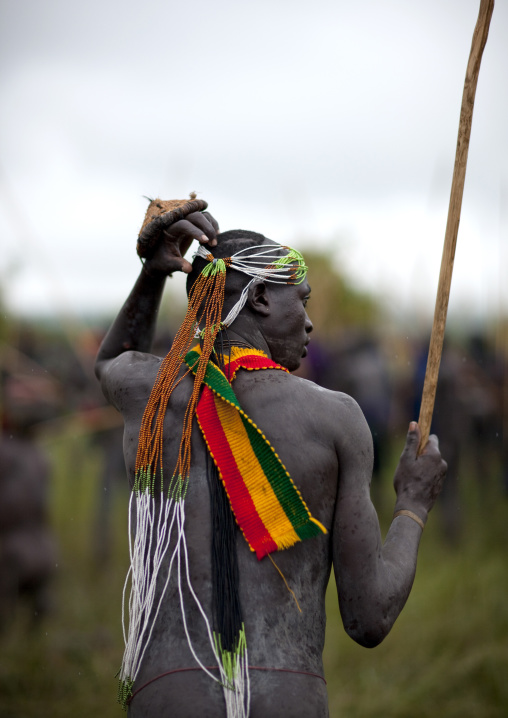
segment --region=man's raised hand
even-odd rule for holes
[[[190,214],[186,218],[165,226],[164,215],[158,218],[161,237],[153,256],[145,261],[145,270],[150,274],[160,273],[165,274],[170,274],[175,271],[181,271],[189,274],[193,266],[183,257],[194,239],[211,247],[216,246],[219,232],[219,225],[209,212],[195,212]]]

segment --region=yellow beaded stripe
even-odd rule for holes
[[[300,540],[291,523],[284,512],[280,508],[279,502],[251,445],[246,440],[246,433],[240,414],[236,411],[231,411],[230,405],[220,397],[214,394],[214,402],[219,419],[226,434],[232,451],[235,457],[238,468],[243,477],[247,489],[255,505],[258,514],[265,526],[270,527],[270,534],[280,548],[286,548],[292,546]]]

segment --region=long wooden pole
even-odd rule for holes
[[[419,453],[423,451],[429,438],[443,344],[451,282],[463,195],[475,96],[482,55],[487,40],[490,22],[494,6],[494,0],[481,0],[478,18],[474,31],[463,91],[456,151],[448,214],[436,302],[419,418],[421,437]]]

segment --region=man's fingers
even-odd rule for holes
[[[198,212],[190,214],[184,219],[174,223],[165,228],[164,232],[169,238],[180,241],[191,239],[195,239],[203,243],[209,243],[211,247],[216,245],[216,230],[211,221],[201,213]]]
[[[217,243],[218,224],[209,213],[193,212],[183,219],[171,224],[169,220],[169,213],[156,218],[145,230],[149,229],[152,234],[158,233],[158,239],[156,253],[158,260],[164,263],[164,268],[173,271],[175,267],[185,273],[190,273],[192,269],[191,263],[183,258],[194,239],[210,247],[215,247]]]
[[[421,433],[417,422],[413,421],[409,425],[408,434],[407,432],[405,451],[416,456],[416,454],[420,440]]]
[[[167,267],[170,267],[171,272],[177,271],[181,271],[187,274],[192,271],[192,266],[190,262],[184,258],[179,256],[172,255],[167,263]]]
[[[439,441],[437,435],[434,434],[429,436],[429,438],[428,442],[424,448],[422,452],[422,454],[426,454],[431,452],[432,451],[439,451]]]
[[[405,452],[406,451],[410,454],[414,453],[416,457],[421,439],[421,432],[418,424],[413,420],[409,425],[408,435],[407,433]],[[432,453],[439,453],[439,443],[436,435],[431,435],[427,443],[419,455],[426,455]]]
[[[182,249],[181,254],[185,254],[192,241],[196,240],[201,243],[213,247],[217,244],[218,225],[214,218],[209,213],[195,212],[190,214],[184,219],[171,223],[170,219],[171,213],[168,212],[154,219],[145,229],[142,234],[144,238],[148,241],[152,235],[156,236],[162,232],[164,238],[175,245],[175,249]]]
[[[183,219],[171,225],[166,229],[164,231],[165,236],[171,241],[176,242],[179,244],[189,242],[195,239],[201,242],[208,241],[208,237],[204,233],[202,229],[198,227],[187,219]]]
[[[209,246],[216,246],[217,242],[216,237],[218,230],[218,226],[212,216],[204,213],[197,212],[189,215],[185,218],[200,230],[205,237],[201,237],[199,241],[202,243],[208,242]]]
[[[201,215],[202,217],[206,217],[214,229],[216,235],[220,233],[219,225],[218,223],[212,215],[208,212],[202,212]]]
[[[180,271],[187,274],[192,271],[192,266],[190,262],[178,254],[174,251],[168,251],[168,246],[164,247],[160,246],[157,250],[154,255],[145,261],[145,269],[149,275],[161,273],[165,275],[169,275],[176,271]]]
[[[191,263],[187,260],[183,258],[182,257],[181,264],[181,271],[184,273],[188,274],[192,271],[192,267]]]
[[[429,443],[431,443],[436,446],[437,449],[439,446],[439,440],[437,435],[435,434],[431,434],[429,438]]]

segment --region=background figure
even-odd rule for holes
[[[79,362],[73,373],[72,408],[82,424],[90,446],[100,456],[94,503],[94,516],[92,528],[91,549],[95,564],[99,567],[108,565],[111,559],[115,539],[114,534],[114,516],[115,500],[122,494],[126,494],[126,472],[122,446],[123,438],[123,422],[120,414],[107,405],[97,383],[93,369],[96,355],[103,333],[88,331],[80,338],[78,350]],[[70,359],[76,361],[71,355]]]
[[[392,401],[392,389],[387,363],[381,347],[371,332],[351,329],[343,332],[339,340],[322,348],[314,339],[309,348],[309,361],[311,368],[306,377],[326,388],[346,393],[354,398],[360,406],[371,431],[374,447],[374,461],[372,483],[372,493],[374,502],[379,505],[381,499],[380,482],[382,472],[389,458],[390,424]]]
[[[471,476],[478,484],[478,498],[481,505],[487,501],[491,488],[498,492],[500,487],[496,480],[501,462],[502,410],[502,377],[497,363],[484,338],[477,335],[473,335],[464,341],[456,344],[445,342],[441,362],[431,430],[439,435],[441,452],[448,465],[448,472],[438,504],[441,510],[443,535],[451,543],[456,543],[460,540],[463,512],[461,495],[466,477]],[[428,343],[416,347],[415,372],[413,379],[412,397],[414,415],[418,416],[426,366]]]
[[[50,609],[49,586],[56,568],[57,560],[56,542],[50,529],[48,508],[50,472],[49,463],[44,452],[33,440],[33,428],[36,423],[47,418],[53,411],[55,398],[53,382],[41,376],[25,376],[8,374],[3,376],[3,391],[4,405],[2,435],[0,441],[0,623],[2,627],[13,618],[20,601],[28,602],[32,623],[37,623]]]
[[[438,502],[440,509],[443,536],[451,543],[458,543],[460,537],[461,521],[461,511],[459,485],[460,457],[464,442],[464,437],[467,426],[463,400],[464,396],[461,376],[462,360],[460,353],[445,345],[442,355],[431,430],[439,435],[441,452],[448,465],[447,479]],[[427,359],[427,349],[421,352],[416,364],[417,368],[415,380],[415,412],[419,412]]]
[[[477,334],[472,334],[467,343],[467,352],[462,363],[463,402],[468,423],[467,453],[470,465],[477,480],[482,487],[494,487],[499,490],[497,479],[501,455],[503,382],[501,367],[484,336]]]
[[[111,560],[113,544],[115,539],[114,535],[113,514],[115,497],[117,493],[126,493],[126,471],[122,448],[123,436],[123,426],[100,430],[99,427],[91,436],[94,446],[100,450],[101,458],[100,474],[98,484],[97,501],[93,531],[93,546],[94,560],[98,566],[107,565]]]

